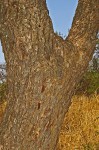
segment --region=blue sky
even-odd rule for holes
[[[46,0],[49,11],[49,13],[53,23],[54,30],[60,32],[64,35],[67,35],[72,23],[73,17],[75,13],[75,10],[77,6],[78,0]]]
[[[49,13],[53,23],[54,30],[56,33],[56,31],[61,33],[62,35],[66,35],[66,36],[68,35],[68,31],[70,28],[72,23],[73,17],[74,16],[78,1],[79,0],[46,0],[49,11]],[[1,42],[0,44],[0,63],[3,62],[4,62],[4,56],[2,52]]]

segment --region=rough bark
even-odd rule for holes
[[[73,94],[76,85],[79,81],[86,69],[95,47],[96,36],[98,28],[97,20],[98,12],[98,0],[79,0],[78,6],[76,12],[70,32],[68,37],[64,40],[60,37],[59,37],[54,33],[52,23],[48,13],[45,0],[19,0],[15,1],[11,0],[0,0],[0,8],[0,36],[7,65],[7,76],[8,94],[7,98],[8,102],[6,110],[0,129],[0,150],[55,150],[59,134],[64,117],[65,113],[67,112],[71,102],[71,98]]]

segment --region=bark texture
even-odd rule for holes
[[[15,0],[0,0],[0,36],[7,65],[7,76],[8,94],[7,98],[8,102],[5,114],[2,123],[0,127],[0,150],[55,150],[59,134],[64,117],[70,105],[72,96],[76,85],[79,81],[86,69],[89,61],[95,48],[97,31],[98,31],[98,0],[79,0],[78,5],[71,29],[68,37],[64,40],[58,36],[54,33],[52,23],[48,13],[45,0]]]

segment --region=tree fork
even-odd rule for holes
[[[65,40],[58,36],[54,33],[52,23],[48,13],[45,0],[33,0],[35,1],[29,0],[28,1],[24,0],[15,1],[9,0],[0,0],[0,8],[0,36],[5,57],[7,65],[7,86],[8,84],[7,106],[0,129],[0,150],[55,150],[58,139],[59,134],[64,117],[66,112],[67,112],[71,102],[71,98],[75,90],[75,87],[81,78],[87,67],[95,47],[96,36],[98,31],[98,17],[98,0],[79,0],[78,5],[75,16],[73,22],[72,27],[68,36]]]

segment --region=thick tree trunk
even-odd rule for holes
[[[95,45],[96,36],[98,28],[97,21],[97,8],[98,0],[79,0],[78,6],[71,30],[69,35],[66,40],[64,40],[56,35],[53,31],[52,23],[47,11],[45,0],[22,0],[16,1],[8,0],[1,0],[0,5],[1,6],[0,13],[1,20],[0,23],[0,36],[7,65],[7,74],[8,96],[7,98],[8,102],[7,107],[0,129],[0,150],[55,150],[59,134],[64,117],[65,113],[67,112],[71,102],[71,98],[73,94],[76,85],[79,81],[87,67],[89,61],[93,51],[94,51]]]

